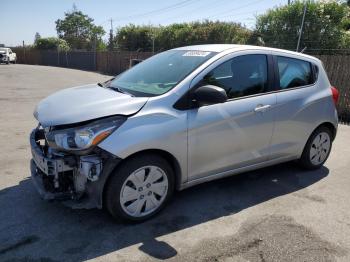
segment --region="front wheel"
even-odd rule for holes
[[[174,190],[174,177],[172,168],[166,160],[156,155],[142,155],[129,159],[118,168],[111,177],[106,189],[105,200],[106,206],[111,215],[118,220],[131,221],[143,221],[151,217],[160,211],[171,197]]]
[[[330,153],[332,146],[332,132],[326,126],[321,126],[314,131],[311,135],[305,147],[299,162],[301,166],[307,169],[315,169],[319,168],[324,164],[328,157]]]

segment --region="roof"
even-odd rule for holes
[[[175,50],[192,50],[201,51],[218,52],[222,52],[229,49],[239,48],[243,48],[244,46],[245,45],[227,44],[207,44],[203,45],[197,45],[187,46],[183,47],[175,48]]]
[[[205,44],[203,45],[198,45],[186,46],[173,49],[176,50],[192,50],[199,51],[216,52],[220,53],[229,50],[235,51],[250,50],[265,50],[281,52],[293,55],[297,55],[301,57],[310,58],[315,59],[313,60],[318,60],[317,58],[301,53],[291,51],[287,50],[274,48],[258,46],[248,45],[226,44]]]

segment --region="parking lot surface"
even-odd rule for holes
[[[322,169],[315,171],[302,171],[292,163],[284,164],[200,185],[175,194],[173,201],[157,216],[151,220],[141,224],[128,225],[116,223],[104,210],[72,210],[58,203],[50,203],[42,201],[29,180],[29,168],[30,152],[28,136],[30,132],[37,124],[32,115],[35,106],[41,99],[59,89],[106,80],[108,76],[90,72],[61,68],[18,65],[0,65],[0,134],[1,140],[0,165],[0,261],[146,261],[167,259],[173,261],[350,261],[350,127],[341,125],[330,157]]]

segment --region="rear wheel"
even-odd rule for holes
[[[313,132],[308,141],[305,147],[299,162],[301,166],[307,169],[316,169],[321,167],[327,159],[330,153],[332,146],[332,132],[326,127],[323,126],[318,128]]]
[[[166,160],[156,155],[140,155],[140,156],[130,159],[117,169],[113,175],[107,186],[105,198],[106,206],[111,215],[116,219],[130,221],[143,221],[151,217],[160,211],[165,205],[170,198],[174,190],[174,177],[172,169]]]

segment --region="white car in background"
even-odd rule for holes
[[[0,48],[0,63],[5,63],[7,64],[12,63],[16,63],[17,57],[16,58],[16,53],[12,52],[13,51],[9,48]]]

